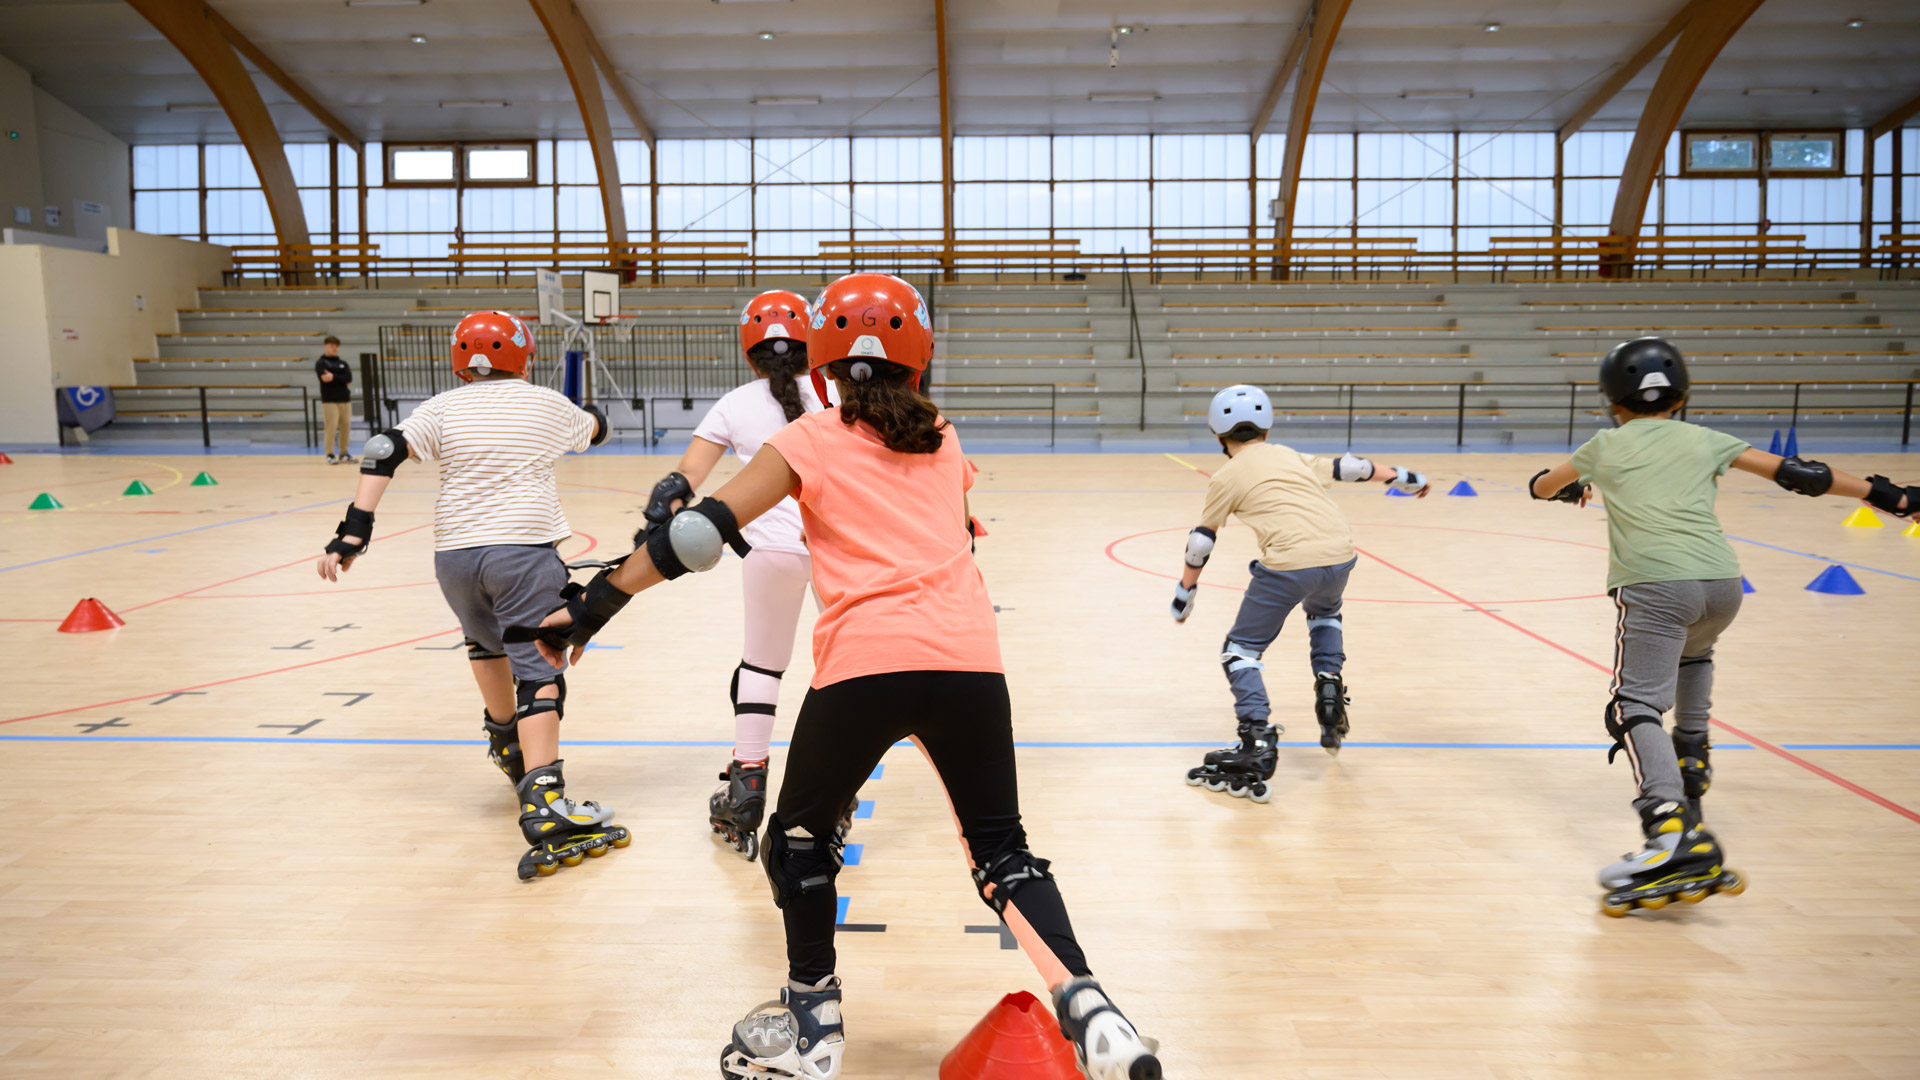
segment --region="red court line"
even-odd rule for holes
[[[187,686],[158,690],[153,692],[0,720],[0,725],[8,724],[162,697],[168,694],[188,692],[293,671],[408,645],[420,641],[459,632],[459,627],[445,630],[340,655],[258,672]]]
[[[1849,791],[1919,824],[1920,814],[1890,800],[1775,745],[1747,734],[1715,717],[1711,723],[1756,746],[1805,769]],[[1587,657],[1436,585],[1363,549],[1358,549],[1369,558],[1417,582],[1453,598],[1465,605],[1551,648],[1607,674],[1613,674],[1606,665]]]
[[[318,554],[309,554],[288,562],[222,581],[202,586],[169,596],[120,609],[123,613],[134,611],[190,596],[220,586],[262,575],[304,563],[314,561],[318,558]],[[428,527],[424,524],[373,538],[377,540],[386,540]]]
[[[196,593],[182,598],[197,600],[230,600],[268,598],[280,598],[331,595],[372,591],[379,591],[437,585],[435,581],[419,582],[349,588],[325,588],[314,590],[264,594],[227,594],[205,595]]]

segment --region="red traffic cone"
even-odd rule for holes
[[[0,452],[0,465],[9,465],[14,463],[12,459],[4,452]]]
[[[113,629],[125,625],[125,621],[95,598],[85,598],[78,603],[57,629],[63,633],[83,633]]]
[[[1072,1044],[1063,1036],[1049,1010],[1031,993],[1023,991],[1005,996],[942,1060],[938,1074],[939,1080],[1082,1080]]]

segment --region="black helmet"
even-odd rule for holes
[[[1664,399],[1675,402],[1685,395],[1691,384],[1684,359],[1678,350],[1666,340],[1656,337],[1641,337],[1617,345],[1602,359],[1598,379],[1602,394],[1611,403],[1644,406]]]

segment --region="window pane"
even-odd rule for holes
[[[860,138],[852,141],[852,168],[855,181],[939,181],[941,177],[941,152],[939,138]]]
[[[748,147],[741,142],[721,139],[663,140],[658,142],[658,177],[662,183],[748,183],[752,176],[752,162]],[[662,220],[667,220],[663,207]]]
[[[1093,180],[1145,180],[1149,174],[1150,138],[1144,135],[1056,136],[1053,140],[1053,175],[1056,179]]]
[[[1344,231],[1352,221],[1354,211],[1351,185],[1345,181],[1303,181],[1299,183],[1294,214],[1294,227],[1303,235],[1327,235]]]
[[[331,182],[328,158],[328,146],[324,143],[287,143],[284,148],[297,187],[325,187]]]
[[[1462,178],[1459,187],[1459,207],[1460,223],[1464,225],[1552,225],[1553,193],[1551,180],[1469,180]]]
[[[753,167],[756,177],[763,183],[846,183],[850,177],[849,140],[845,139],[755,139],[753,145]]]
[[[523,181],[532,179],[532,164],[530,151],[525,148],[484,148],[468,149],[466,157],[466,179],[480,181]]]
[[[699,230],[743,230],[751,228],[752,205],[747,196],[747,186],[688,187],[663,185],[659,192],[659,217],[663,240],[668,238],[666,231]],[[665,168],[666,156],[663,152],[662,159]]]
[[[846,203],[847,193],[845,189],[822,186],[764,185],[755,190],[754,222],[758,229],[772,229],[845,230],[849,225],[850,211]]]
[[[208,187],[237,188],[259,188],[259,182],[249,156],[243,146],[228,144],[210,145],[205,148],[205,156]]]
[[[1047,185],[1043,184],[1021,183],[980,183],[955,185],[955,221],[957,229],[980,230],[1046,230],[1050,223]]]
[[[1233,179],[1247,176],[1249,144],[1247,138],[1231,135],[1162,135],[1154,138],[1154,174],[1157,179]]]
[[[1062,229],[1143,229],[1149,226],[1151,209],[1148,185],[1143,182],[1076,182],[1056,184],[1053,208],[1055,225]],[[1244,206],[1245,194],[1242,188],[1241,201]]]
[[[1354,175],[1353,136],[1346,134],[1309,134],[1306,138],[1300,176],[1311,178],[1349,178]]]
[[[854,191],[855,224],[863,228],[875,228],[889,232],[900,230],[938,230],[942,228],[942,193],[939,184],[920,183],[916,184],[859,184]]]
[[[1215,233],[1243,235],[1248,223],[1250,194],[1245,181],[1160,181],[1153,188],[1153,225],[1158,229],[1187,228],[1209,228]]]
[[[1554,134],[1549,132],[1532,133],[1509,133],[1492,136],[1476,133],[1463,133],[1460,137],[1462,172],[1485,178],[1526,177],[1552,177],[1554,165]]]
[[[1746,170],[1756,168],[1756,139],[1751,136],[1689,136],[1686,140],[1687,167],[1692,170]]]
[[[1837,140],[1829,136],[1784,138],[1776,136],[1769,139],[1769,167],[1777,169],[1813,169],[1828,170],[1836,167],[1838,159]]]
[[[638,140],[616,140],[614,145],[620,180],[624,184],[647,184],[649,180],[649,156],[646,144]],[[630,222],[634,217],[629,213]]]
[[[1566,176],[1595,177],[1612,177],[1616,183],[1625,163],[1634,132],[1626,131],[1584,132],[1575,133],[1565,144],[1563,163]]]
[[[270,236],[274,230],[264,195],[258,191],[233,191],[209,191],[207,198],[207,230],[211,241],[220,243],[219,237],[245,237]]]
[[[1286,137],[1282,134],[1266,134],[1259,137],[1256,155],[1259,176],[1264,179],[1276,179],[1280,176]]]
[[[1452,134],[1363,133],[1358,138],[1358,176],[1373,178],[1397,178],[1418,180],[1451,173]],[[1311,139],[1309,149],[1314,149]]]
[[[598,175],[594,163],[590,144],[585,140],[560,140],[555,143],[555,182],[559,184],[598,184]]]
[[[550,190],[535,188],[480,188],[463,191],[463,212],[465,232],[468,240],[481,240],[490,234],[532,232],[550,232],[553,228],[553,202]]]
[[[1371,181],[1363,180],[1358,183],[1358,221],[1361,225],[1394,229],[1409,226],[1448,227],[1452,223],[1451,181],[1423,181],[1411,182],[1399,180]],[[1394,235],[1407,235],[1402,229]]]
[[[137,231],[161,235],[181,235],[197,237],[199,233],[199,201],[197,192],[158,192],[140,191],[134,195],[134,227]]]
[[[1020,180],[1045,180],[1051,175],[1047,137],[1007,136],[987,137],[957,137],[954,141],[955,175],[958,181],[980,180],[993,181]]]
[[[455,164],[453,151],[449,149],[397,149],[390,154],[392,175],[389,179],[393,182],[453,182]]]

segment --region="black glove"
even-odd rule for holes
[[[1875,475],[1867,478],[1871,486],[1871,490],[1864,500],[1876,509],[1901,517],[1909,517],[1920,509],[1920,487],[1909,486],[1903,487],[1896,485],[1885,476]],[[1899,509],[1903,496],[1905,500],[1905,509]]]
[[[1535,493],[1535,484],[1552,470],[1543,469],[1528,482],[1528,490],[1531,497],[1537,500],[1566,502],[1577,504],[1586,492],[1588,486],[1576,480],[1552,495],[1543,497]]]
[[[336,528],[335,538],[326,545],[324,553],[340,555],[343,566],[369,550],[374,522],[374,514],[350,504],[342,521]],[[350,535],[360,538],[359,544],[349,543],[344,539]]]
[[[563,652],[570,648],[586,645],[633,597],[612,585],[605,569],[583,586],[572,581],[563,589],[560,598],[566,607],[570,622],[548,626],[510,626],[503,631],[503,641],[507,643],[543,642],[556,651]]]

